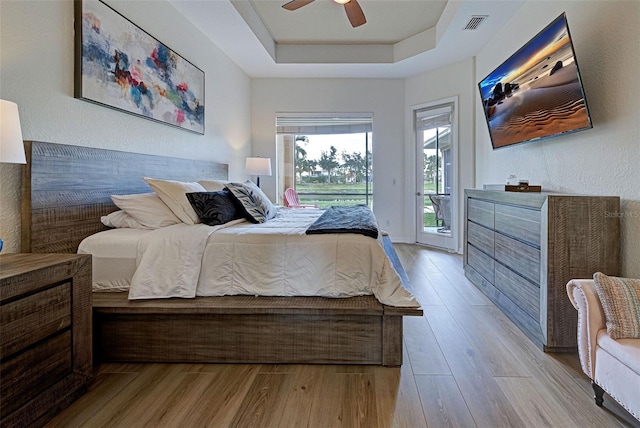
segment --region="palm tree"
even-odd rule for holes
[[[336,147],[332,145],[329,152],[325,151],[322,151],[320,160],[318,161],[318,165],[324,170],[328,171],[328,183],[331,183],[331,179],[332,171],[340,165],[336,160],[336,155],[337,151]]]

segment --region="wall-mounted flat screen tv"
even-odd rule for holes
[[[592,128],[591,120],[570,35],[566,17],[563,13],[478,84],[483,103],[483,107],[492,143],[494,149]]]

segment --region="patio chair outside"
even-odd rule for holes
[[[302,204],[300,203],[298,194],[295,189],[291,188],[287,188],[284,193],[284,203],[286,207],[293,208],[318,208],[318,204]]]
[[[440,221],[442,226],[438,228],[436,232],[445,233],[450,232],[450,209],[449,202],[450,194],[428,194],[429,197],[433,206],[436,219],[436,227]]]

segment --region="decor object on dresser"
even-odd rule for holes
[[[204,134],[205,113],[204,108],[205,79],[204,72],[104,3],[96,0],[75,1],[75,97],[198,133]]]
[[[570,195],[543,193],[492,191],[466,189],[465,194],[465,210],[464,265],[465,275],[515,323],[532,341],[546,351],[573,352],[577,345],[576,336],[577,318],[566,297],[565,285],[572,278],[589,277],[598,271],[618,276],[620,267],[620,225],[618,216],[606,214],[619,212],[619,197]]]
[[[83,393],[92,375],[92,331],[91,256],[71,254],[7,254],[0,256],[0,359],[1,363],[0,425],[4,427],[28,426],[35,427],[44,425],[52,416],[72,403]]]
[[[539,185],[529,185],[529,184],[525,182],[526,183],[520,183],[516,185],[505,185],[504,187],[505,191],[520,192],[541,192],[542,190],[541,186]]]
[[[597,405],[602,407],[604,391],[608,394],[640,421],[640,338],[637,329],[640,325],[640,316],[638,302],[640,298],[640,280],[609,277],[601,273],[596,273],[593,279],[573,279],[567,283],[566,288],[569,299],[578,312],[579,321],[577,329],[578,349],[582,370],[590,379],[595,394],[594,398]],[[626,322],[630,324],[635,323],[634,334],[616,339],[609,327],[611,322],[615,320],[615,312],[623,312],[627,314]],[[609,288],[609,297],[601,298],[603,285]],[[624,298],[616,301],[615,295],[630,297],[626,302]]]
[[[257,178],[256,183],[259,188],[260,186],[260,176],[272,176],[271,163],[271,158],[249,157],[246,160],[246,173],[249,175],[255,175]]]
[[[23,143],[18,108],[16,104],[10,101],[0,100],[0,163],[10,163],[25,164],[26,160]],[[0,237],[0,252],[2,251],[3,245],[3,241]]]
[[[287,188],[284,193],[284,206],[291,208],[318,208],[318,204],[304,204],[300,203],[299,196],[296,190],[292,188]]]

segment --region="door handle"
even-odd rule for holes
[[[420,192],[416,192],[416,196],[422,196],[422,193]]]

